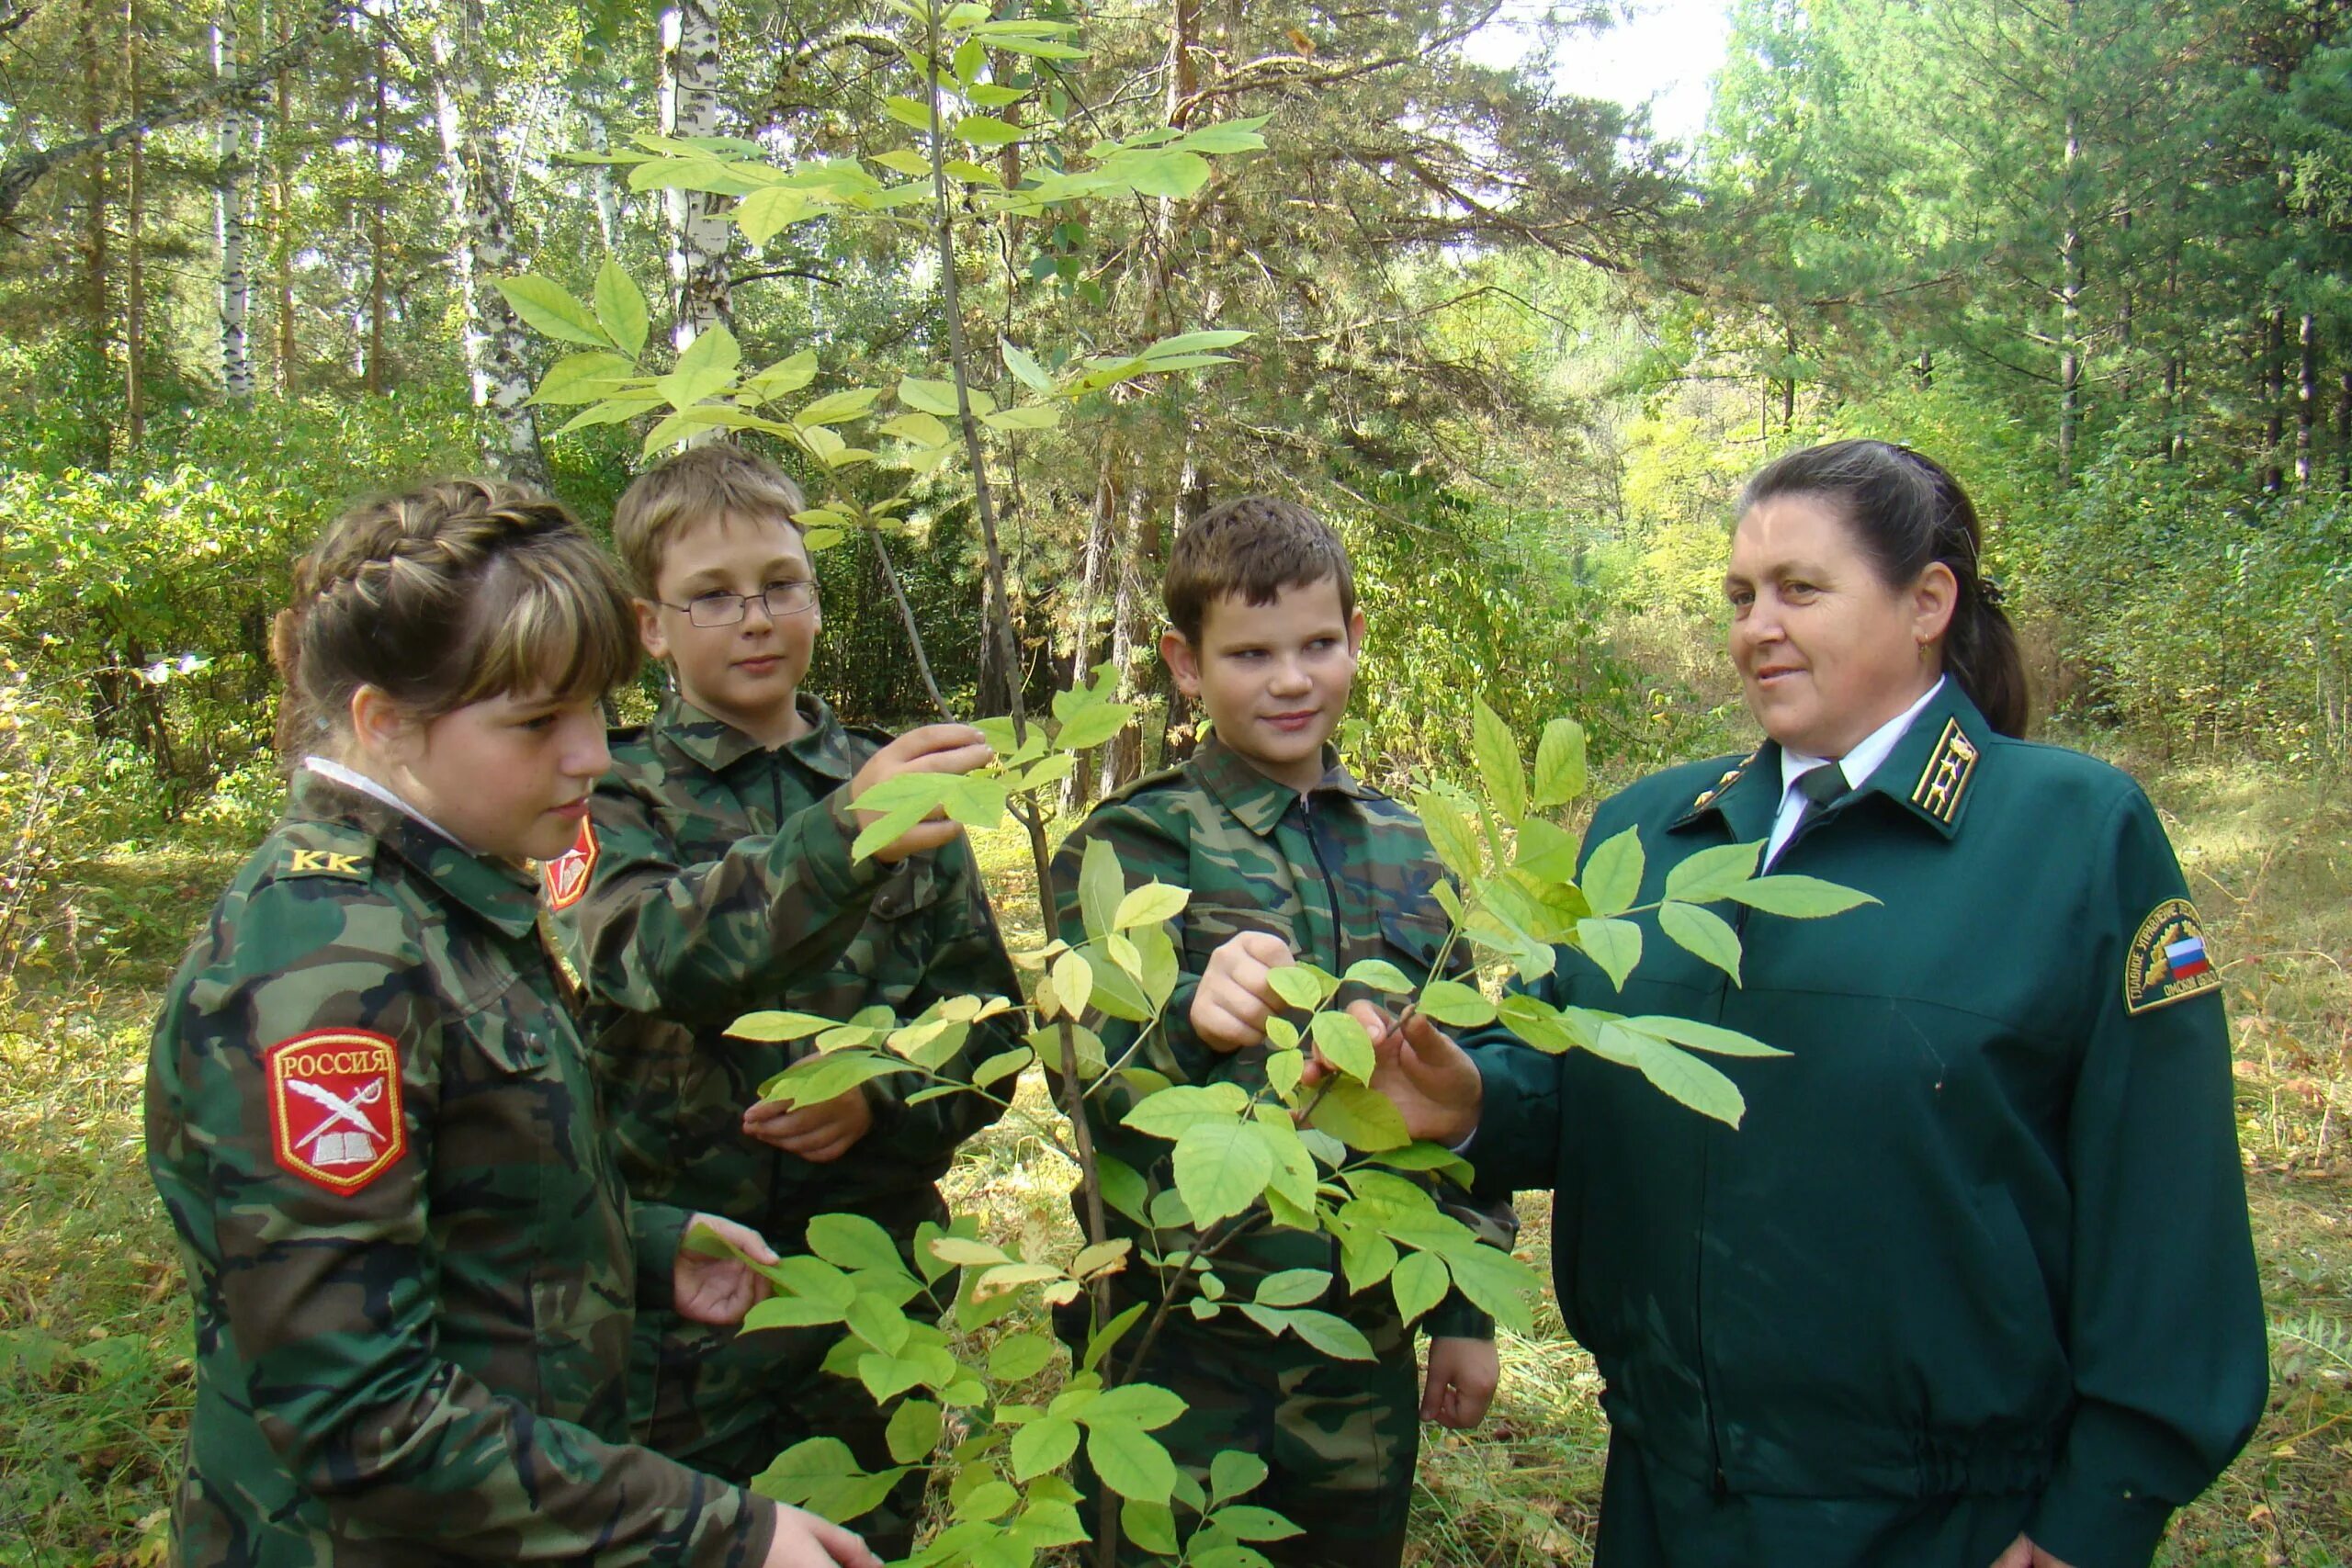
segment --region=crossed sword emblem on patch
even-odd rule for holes
[[[311,1082],[289,1077],[285,1080],[287,1088],[327,1110],[330,1115],[295,1145],[297,1149],[311,1144],[345,1122],[364,1132],[372,1140],[380,1141],[384,1135],[360,1108],[380,1102],[386,1087],[380,1077],[370,1082],[349,1100]]]

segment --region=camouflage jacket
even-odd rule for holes
[[[723,1029],[743,1011],[780,1008],[842,1020],[873,1004],[910,1019],[942,996],[1020,995],[966,841],[887,867],[863,864],[868,893],[853,906],[836,894],[848,856],[842,787],[887,738],[848,731],[819,699],[801,694],[810,733],[774,751],[673,696],[650,725],[615,732],[612,768],[594,798],[594,863],[569,903],[551,883],[559,932],[588,990],[592,1057],[627,1180],[638,1196],[723,1213],[763,1229],[779,1247],[797,1246],[807,1218],[820,1212],[862,1212],[905,1234],[936,1201],[933,1188],[961,1140],[995,1119],[998,1107],[976,1095],[956,1094],[907,1105],[927,1081],[913,1074],[868,1081],[876,1124],[839,1159],[820,1166],[744,1135],[740,1122],[763,1083],[811,1048],[727,1038]],[[824,953],[781,939],[786,913],[803,928],[820,908],[865,913],[840,920]],[[1003,1024],[978,1028],[950,1073],[1020,1043]],[[695,985],[646,986],[649,949]]]
[[[1417,978],[1427,975],[1442,946],[1449,922],[1429,890],[1445,874],[1416,815],[1352,777],[1328,749],[1325,780],[1305,796],[1269,779],[1212,736],[1182,767],[1148,776],[1102,802],[1064,843],[1053,866],[1059,934],[1076,943],[1085,940],[1077,891],[1087,840],[1101,838],[1115,849],[1129,887],[1153,878],[1191,889],[1192,899],[1171,926],[1182,974],[1162,1021],[1136,1060],[1175,1083],[1236,1082],[1256,1093],[1265,1090],[1265,1046],[1220,1055],[1202,1043],[1189,1023],[1193,995],[1215,949],[1243,930],[1271,932],[1288,942],[1298,957],[1337,975],[1363,958],[1385,958]],[[1297,1231],[1259,1229],[1220,1255],[1218,1272],[1227,1276],[1309,1266],[1334,1270],[1332,1309],[1360,1320],[1396,1313],[1386,1291],[1373,1291],[1349,1303],[1339,1282],[1336,1242]],[[1145,1172],[1156,1188],[1170,1184],[1170,1144],[1120,1125],[1136,1097],[1114,1088],[1088,1100],[1090,1122],[1099,1147]],[[1517,1220],[1506,1199],[1476,1204],[1453,1183],[1442,1183],[1439,1198],[1449,1212],[1489,1241],[1509,1247]],[[1440,1306],[1427,1321],[1432,1336],[1488,1337],[1492,1322],[1457,1297]],[[1135,1042],[1138,1025],[1098,1018],[1106,1055],[1115,1062]],[[1337,998],[1343,1005],[1363,992],[1350,987]]]
[[[630,1202],[593,1118],[585,1062],[521,874],[473,856],[390,806],[307,772],[298,776],[288,814],[240,871],[172,979],[152,1048],[146,1111],[149,1168],[176,1234],[194,1299],[198,1391],[174,1532],[182,1562],[257,1568],[322,1568],[555,1557],[602,1563],[757,1564],[774,1529],[774,1511],[750,1495],[627,1442],[626,1371],[637,1284],[667,1286],[684,1214],[646,1213],[633,1249]]]

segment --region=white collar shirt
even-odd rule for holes
[[[1934,699],[1949,677],[1941,677],[1910,707],[1876,729],[1838,761],[1850,790],[1860,788],[1891,754],[1923,709]],[[1783,791],[1764,858],[1767,868],[1778,858],[1801,822],[1806,800],[1797,783],[1803,775],[1832,760],[1783,748],[1780,756]]]

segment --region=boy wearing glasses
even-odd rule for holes
[[[899,771],[967,769],[989,755],[978,730],[944,724],[890,738],[845,726],[802,684],[820,625],[816,582],[795,514],[806,507],[797,485],[769,463],[725,443],[680,454],[639,479],[621,498],[613,525],[648,652],[668,665],[673,687],[651,724],[612,732],[612,768],[594,796],[591,823],[571,853],[546,867],[546,900],[587,996],[593,1063],[623,1171],[635,1197],[740,1218],[786,1253],[802,1250],[810,1216],[846,1211],[872,1218],[907,1247],[921,1221],[947,1217],[935,1186],[957,1145],[997,1114],[989,1100],[962,1093],[907,1103],[923,1079],[878,1078],[829,1101],[791,1110],[758,1102],[759,1085],[810,1049],[728,1038],[724,1029],[745,1010],[780,1008],[842,1020],[877,1003],[908,1021],[945,995],[1020,995],[966,842],[950,823],[924,823],[865,863],[848,859],[856,824],[844,801]],[[862,1390],[820,1371],[839,1326],[734,1334],[641,1310],[632,1368],[632,1409],[649,1446],[740,1484],[759,1474],[780,1450],[814,1435],[843,1438],[869,1472],[890,1466],[886,1417]],[[922,1495],[921,1471],[858,1528],[886,1558],[905,1554]],[[978,1026],[951,1073],[1019,1043],[1001,1022]],[[845,910],[821,941],[799,940],[808,901]]]

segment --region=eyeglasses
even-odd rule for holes
[[[761,593],[749,596],[728,592],[715,592],[697,595],[683,605],[657,600],[662,606],[685,613],[694,627],[714,628],[736,626],[746,618],[751,603],[760,603],[772,621],[810,610],[816,603],[816,584],[812,579],[771,582]]]

